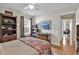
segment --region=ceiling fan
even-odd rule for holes
[[[28,5],[24,7],[25,10],[30,11],[39,11],[39,6],[34,3],[29,3]]]

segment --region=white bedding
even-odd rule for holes
[[[15,41],[4,42],[6,43],[0,43],[0,54],[3,55],[38,55],[38,51],[35,49],[22,42],[18,40],[13,40]]]

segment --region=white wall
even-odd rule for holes
[[[78,10],[76,12],[76,25],[79,25],[79,7]]]

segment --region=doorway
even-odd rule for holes
[[[77,25],[77,54],[79,54],[79,25]]]

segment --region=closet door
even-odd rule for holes
[[[24,16],[20,16],[20,37],[24,37]]]

